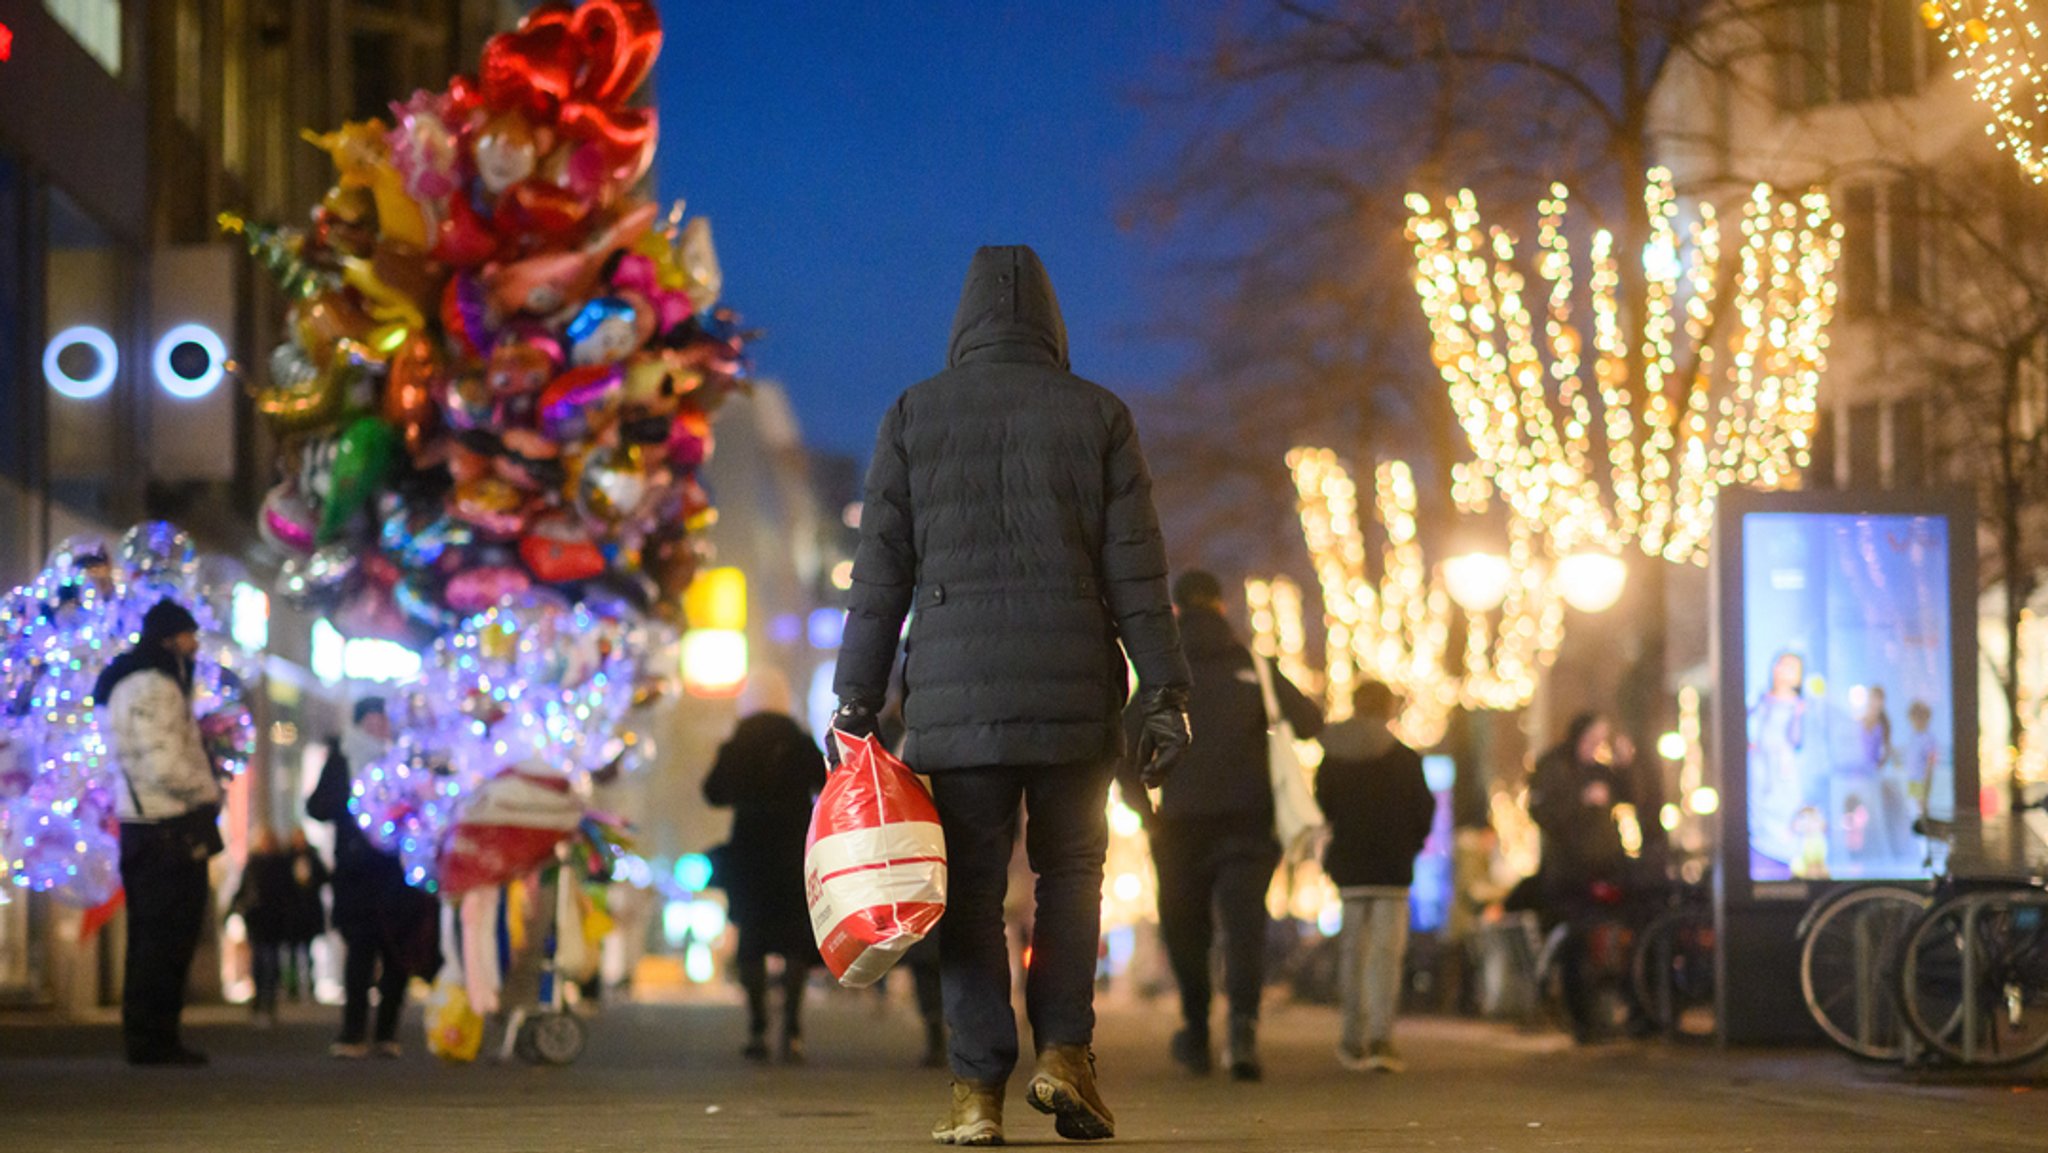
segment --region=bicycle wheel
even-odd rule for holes
[[[1711,908],[1678,908],[1663,913],[1646,928],[1637,941],[1631,963],[1631,977],[1636,999],[1652,1025],[1667,1035],[1708,1036],[1714,1032],[1715,976],[1715,928]]]
[[[1830,1040],[1852,1055],[1871,1060],[1897,1060],[1904,1056],[1907,1027],[1901,1023],[1894,995],[1897,955],[1912,926],[1931,904],[1928,895],[1905,887],[1874,885],[1850,889],[1828,899],[1809,921],[1802,943],[1800,965],[1801,992],[1810,1015]]]
[[[2021,1065],[2048,1053],[2048,892],[2018,890],[1962,893],[1942,902],[1923,918],[1904,946],[1898,977],[1899,994],[1909,1027],[1927,1046],[1958,1063],[1983,1067]]]

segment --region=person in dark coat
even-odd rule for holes
[[[127,1060],[136,1065],[200,1066],[207,1057],[183,1045],[180,1026],[190,968],[206,923],[210,857],[222,848],[217,823],[223,792],[192,706],[194,660],[199,646],[197,621],[185,607],[165,598],[146,612],[137,645],[116,657],[97,678],[93,693],[109,755],[120,777],[115,793],[120,829],[120,870],[127,906],[127,939],[122,1000],[122,1027]]]
[[[906,615],[903,759],[930,778],[949,853],[949,899],[939,941],[954,1087],[952,1111],[933,1133],[942,1143],[1000,1143],[1003,1088],[1019,1056],[1002,911],[1021,808],[1029,811],[1026,849],[1036,878],[1037,914],[1026,996],[1038,1063],[1029,1098],[1067,1137],[1108,1138],[1115,1122],[1095,1089],[1091,1047],[1108,787],[1125,742],[1119,718],[1129,693],[1125,654],[1138,675],[1144,722],[1139,754],[1150,783],[1162,781],[1188,743],[1184,706],[1190,679],[1167,594],[1165,554],[1148,474],[1129,409],[1113,394],[1070,373],[1066,333],[1051,283],[1035,253],[1022,246],[979,249],[972,260],[953,329],[947,370],[905,392],[884,415],[871,465],[835,688],[841,701],[834,726],[855,735],[873,734]]]
[[[280,848],[275,832],[266,825],[258,831],[244,865],[241,881],[230,905],[230,911],[241,916],[251,956],[251,975],[254,986],[252,1014],[259,1027],[275,1024],[283,956],[289,942],[293,895],[292,858]]]
[[[284,984],[287,994],[295,1001],[312,996],[314,977],[310,953],[311,944],[327,931],[326,910],[321,896],[329,881],[329,871],[316,850],[309,844],[304,829],[294,826],[286,853],[290,865],[291,896],[286,933]]]
[[[1184,650],[1194,677],[1188,712],[1194,744],[1163,790],[1156,812],[1133,769],[1119,774],[1123,797],[1146,823],[1159,886],[1160,929],[1181,994],[1184,1026],[1171,1041],[1172,1058],[1194,1073],[1207,1074],[1213,1066],[1209,1022],[1212,994],[1211,955],[1220,916],[1229,1014],[1227,1065],[1236,1080],[1258,1080],[1262,1073],[1254,1042],[1265,973],[1266,897],[1282,849],[1275,837],[1274,795],[1269,760],[1268,719],[1254,655],[1231,633],[1219,580],[1207,571],[1189,570],[1174,583],[1173,593]],[[1300,738],[1314,738],[1323,729],[1322,711],[1267,662],[1278,707]]]
[[[382,698],[368,697],[356,702],[350,732],[330,744],[325,766],[305,809],[312,819],[331,823],[335,830],[332,922],[345,944],[343,1025],[330,1053],[338,1058],[397,1057],[401,1051],[396,1035],[408,984],[424,959],[420,940],[435,923],[435,899],[407,885],[400,859],[377,848],[357,824],[348,807],[352,771],[378,758],[389,743],[391,729]],[[370,1031],[370,1004],[373,988],[377,998],[374,1035]]]
[[[1339,966],[1343,1025],[1338,1058],[1349,1069],[1398,1073],[1405,1068],[1391,1038],[1403,977],[1414,863],[1431,832],[1437,803],[1426,781],[1420,756],[1390,733],[1398,702],[1389,687],[1378,682],[1365,682],[1353,689],[1353,716],[1323,732],[1325,756],[1317,774],[1316,795],[1330,832],[1323,859],[1325,873],[1338,888],[1344,906]]]
[[[762,711],[744,718],[721,748],[702,789],[707,804],[734,809],[730,839],[716,854],[713,881],[727,892],[731,920],[738,932],[736,965],[749,1005],[749,1040],[743,1053],[750,1061],[768,1059],[768,955],[783,958],[781,1059],[792,1064],[804,1059],[801,1012],[805,983],[818,956],[806,898],[804,871],[805,843],[814,802],[825,781],[825,763],[816,743],[798,722],[782,712]]]
[[[1631,745],[1600,714],[1583,713],[1570,722],[1563,740],[1539,757],[1529,783],[1528,809],[1541,834],[1541,854],[1535,887],[1546,925],[1563,923],[1581,929],[1603,919],[1642,920],[1637,898],[1652,887],[1643,880],[1649,869],[1626,851],[1615,812],[1619,805],[1640,806]],[[1582,1042],[1596,1039],[1599,1031],[1586,933],[1571,932],[1560,954],[1560,973],[1574,1037]],[[1641,1022],[1641,1012],[1632,1002],[1628,1006],[1632,1027]],[[1622,996],[1631,999],[1630,982],[1622,981]]]

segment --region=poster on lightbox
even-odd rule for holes
[[[1942,850],[1912,831],[1917,817],[1953,818],[1954,708],[1951,657],[1948,523],[1941,517],[1828,513],[1753,513],[1743,516],[1744,704],[1747,711],[1747,817],[1752,881],[1927,877],[1941,862]]]

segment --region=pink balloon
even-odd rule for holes
[[[522,570],[512,566],[498,566],[465,571],[452,578],[447,585],[445,598],[449,607],[464,614],[482,611],[527,591],[531,586],[531,579]]]

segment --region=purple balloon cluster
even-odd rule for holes
[[[118,836],[114,799],[119,777],[101,734],[92,701],[93,684],[106,664],[138,637],[144,613],[166,596],[186,606],[202,624],[202,645],[195,669],[194,703],[210,753],[219,771],[233,776],[246,768],[255,744],[242,673],[250,659],[218,627],[237,573],[231,562],[202,561],[189,536],[163,521],[135,525],[112,550],[98,537],[73,537],[56,548],[38,578],[0,597],[0,860],[17,886],[51,893],[70,904],[89,907],[103,903],[118,889]]]
[[[637,769],[653,756],[653,740],[631,727],[633,710],[662,694],[662,679],[646,673],[670,656],[675,634],[666,625],[648,620],[622,602],[592,596],[575,605],[551,593],[536,591],[475,615],[434,643],[418,681],[396,705],[396,740],[384,756],[363,767],[352,786],[351,812],[374,844],[401,857],[409,882],[433,890],[439,875],[439,856],[467,798],[486,781],[511,768],[532,774],[567,777],[578,793],[587,793],[589,782]]]

